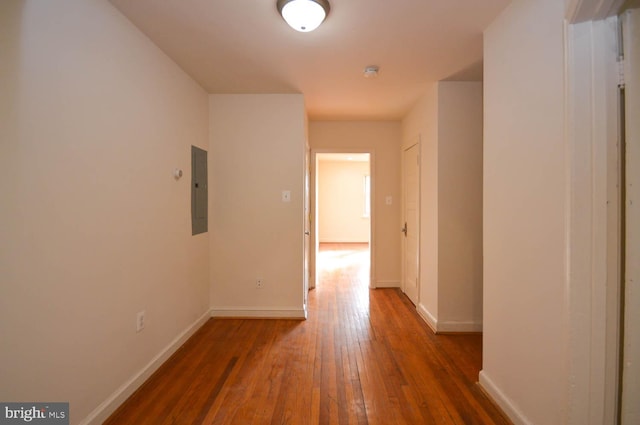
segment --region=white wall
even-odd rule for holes
[[[482,84],[478,82],[438,82],[432,84],[403,121],[403,144],[405,149],[420,139],[421,145],[421,184],[420,297],[418,310],[428,323],[437,331],[480,331],[482,327]]]
[[[359,162],[320,160],[318,166],[318,232],[319,242],[369,242],[370,224],[370,217],[364,215],[365,198],[364,183],[364,178],[370,174],[369,162]]]
[[[483,103],[481,82],[438,82],[438,89],[438,164],[439,183],[438,198],[439,237],[438,242],[439,292],[438,321],[441,328],[448,326],[450,330],[480,331],[482,320],[482,193]]]
[[[304,317],[303,302],[303,265],[304,205],[303,200],[305,145],[305,114],[303,96],[297,95],[210,95],[210,149],[209,162],[210,216],[209,231],[211,239],[211,303],[214,315]],[[281,199],[283,190],[291,190],[291,202],[285,203]],[[262,288],[255,288],[258,277],[265,283]]]
[[[484,174],[484,330],[482,384],[511,416],[515,423],[548,424],[564,424],[568,387],[567,383],[566,252],[567,216],[566,183],[567,170],[564,137],[564,94],[563,3],[552,0],[516,0],[485,30],[484,84],[485,101]]]
[[[374,153],[370,166],[375,180],[372,187],[373,234],[371,235],[375,268],[371,277],[376,287],[400,287],[400,227],[400,161],[401,128],[399,122],[389,121],[356,122],[352,121],[311,121],[309,125],[309,141],[312,149],[321,151],[352,152],[370,151]],[[385,201],[387,196],[392,196],[392,205],[387,205]],[[312,276],[315,271],[313,263],[311,270]],[[312,188],[316,182],[312,180]]]
[[[80,422],[143,368],[208,311],[208,235],[190,236],[190,145],[207,149],[208,115],[207,95],[107,1],[64,0],[54,1],[0,1],[0,199],[0,395],[0,400],[70,401],[72,425]],[[146,309],[146,329],[135,333],[136,312]],[[187,176],[177,182],[173,177],[173,168],[182,168]]]

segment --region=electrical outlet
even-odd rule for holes
[[[139,332],[143,330],[145,326],[145,311],[141,311],[137,313],[136,320],[136,332]]]
[[[256,280],[256,288],[262,288],[263,286],[263,280],[259,278],[257,279]]]

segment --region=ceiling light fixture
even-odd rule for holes
[[[373,65],[365,67],[363,74],[365,78],[374,78],[378,76],[379,68],[379,67],[375,65]]]
[[[278,0],[277,5],[278,11],[286,22],[294,29],[300,32],[309,32],[314,30],[322,23],[329,12],[330,6],[328,0]]]

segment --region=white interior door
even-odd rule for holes
[[[403,152],[403,226],[402,230],[404,234],[403,241],[403,279],[402,290],[417,307],[419,300],[419,196],[419,144],[415,144]]]
[[[304,224],[303,267],[304,272],[303,281],[303,299],[305,314],[307,310],[309,285],[310,276],[309,261],[311,225],[310,204],[310,152],[309,148],[306,148],[305,157],[305,170],[304,193]]]
[[[622,17],[625,72],[625,139],[626,143],[625,156],[626,168],[625,179],[625,255],[624,278],[625,285],[624,308],[622,381],[621,404],[621,425],[629,425],[640,424],[640,270],[640,9],[632,9],[624,13]]]

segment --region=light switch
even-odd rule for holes
[[[283,190],[282,193],[282,202],[286,202],[287,203],[291,201],[291,191],[289,190]]]
[[[388,205],[392,205],[392,196],[386,196],[385,201],[387,206]]]

